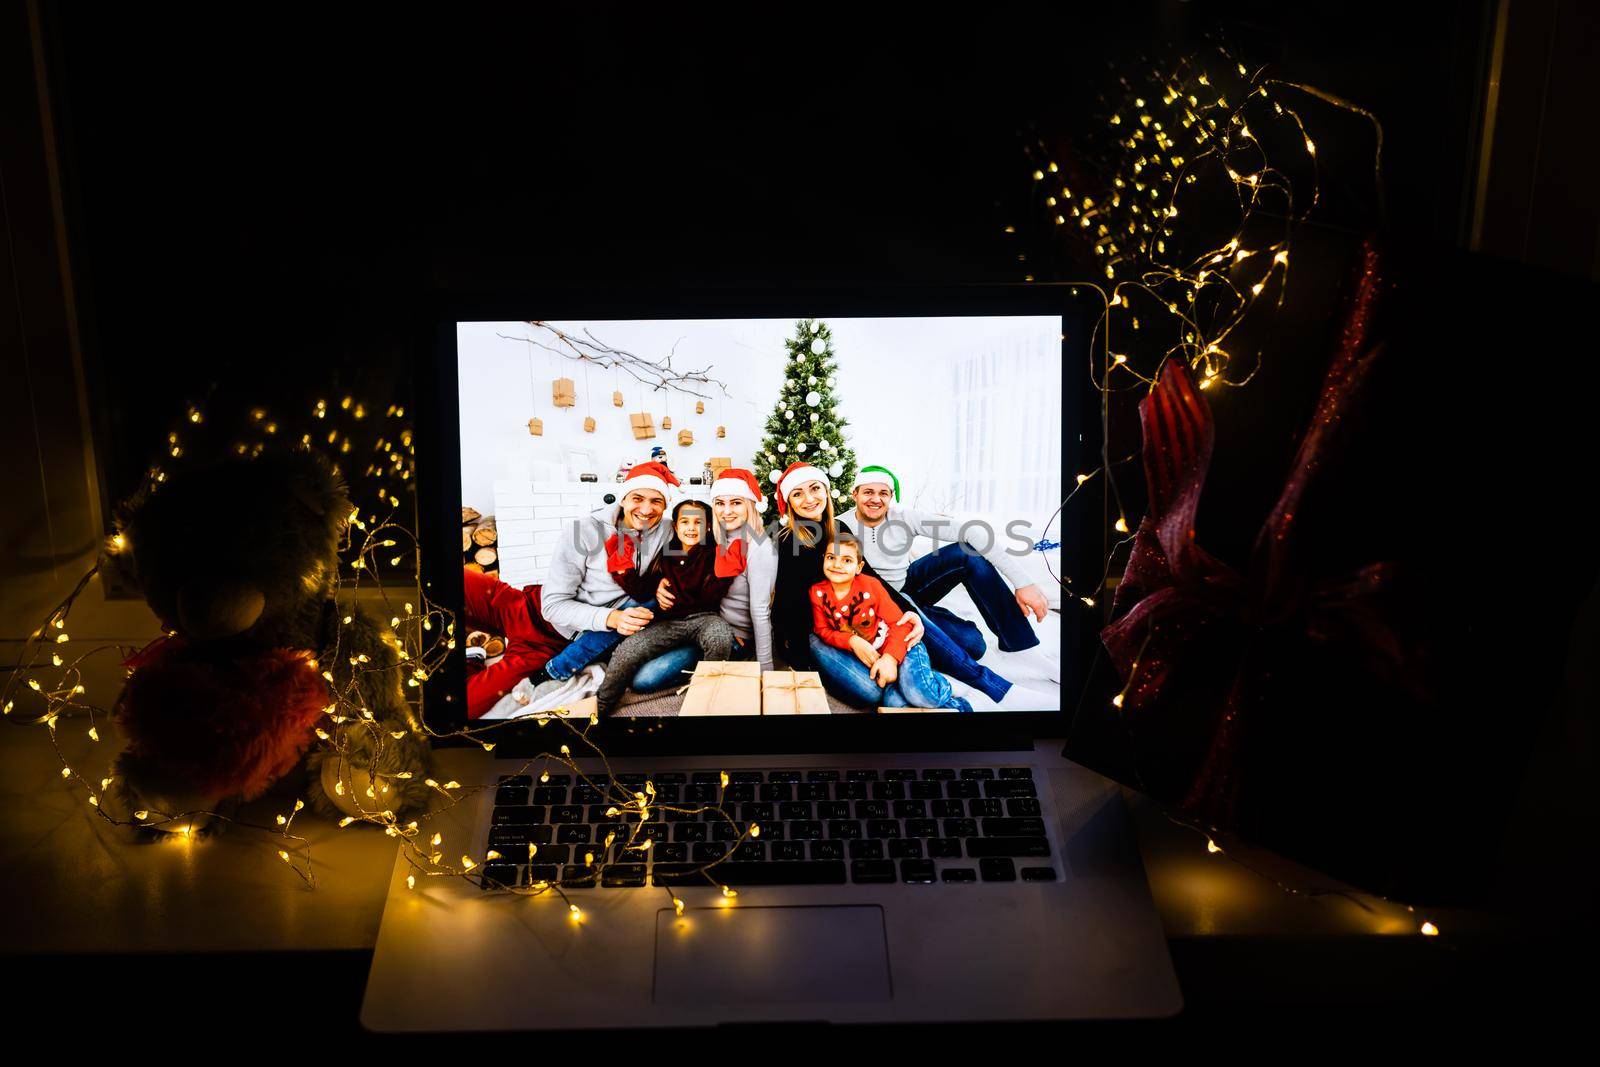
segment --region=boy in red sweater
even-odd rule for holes
[[[933,669],[922,644],[906,648],[905,628],[896,626],[903,613],[877,579],[861,574],[863,556],[859,542],[847,532],[840,530],[826,549],[822,568],[826,580],[815,584],[810,591],[814,630],[820,640],[840,650],[853,652],[872,684],[883,689],[882,707],[948,708],[964,712],[973,711],[969,701],[955,695],[947,679]]]

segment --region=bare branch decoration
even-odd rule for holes
[[[700,369],[680,371],[673,367],[677,341],[664,359],[656,361],[607,344],[596,337],[586,327],[581,335],[568,333],[542,321],[526,321],[525,325],[534,331],[542,331],[547,340],[540,341],[531,335],[517,336],[499,333],[500,338],[525,343],[566,358],[603,367],[620,369],[654,391],[670,390],[705,399],[712,398],[711,387],[719,388],[724,396],[729,395],[725,382],[710,376],[712,364]]]

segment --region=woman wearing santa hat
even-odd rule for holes
[[[830,479],[822,469],[797,461],[784,470],[777,480],[777,501],[783,528],[777,537],[778,571],[773,604],[773,626],[776,649],[792,668],[819,671],[825,686],[850,703],[877,706],[883,690],[861,686],[853,654],[835,649],[814,637],[809,592],[823,577],[822,566],[825,550],[837,530],[855,531],[833,514]],[[1000,699],[1012,684],[974,660],[966,651],[939,631],[928,631],[930,660],[938,671]],[[899,624],[908,626],[907,647],[924,640],[925,628],[914,606],[888,583],[884,584],[889,595],[904,613]],[[860,573],[879,578],[866,561]]]

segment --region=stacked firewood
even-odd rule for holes
[[[465,568],[496,576],[499,572],[498,537],[494,516],[484,517],[475,509],[463,506],[462,511],[462,548]]]

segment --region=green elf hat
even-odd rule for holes
[[[897,477],[888,468],[878,465],[870,465],[859,469],[851,487],[852,491],[857,487],[866,484],[888,484],[892,487],[893,497],[896,502],[900,502],[900,485]]]

